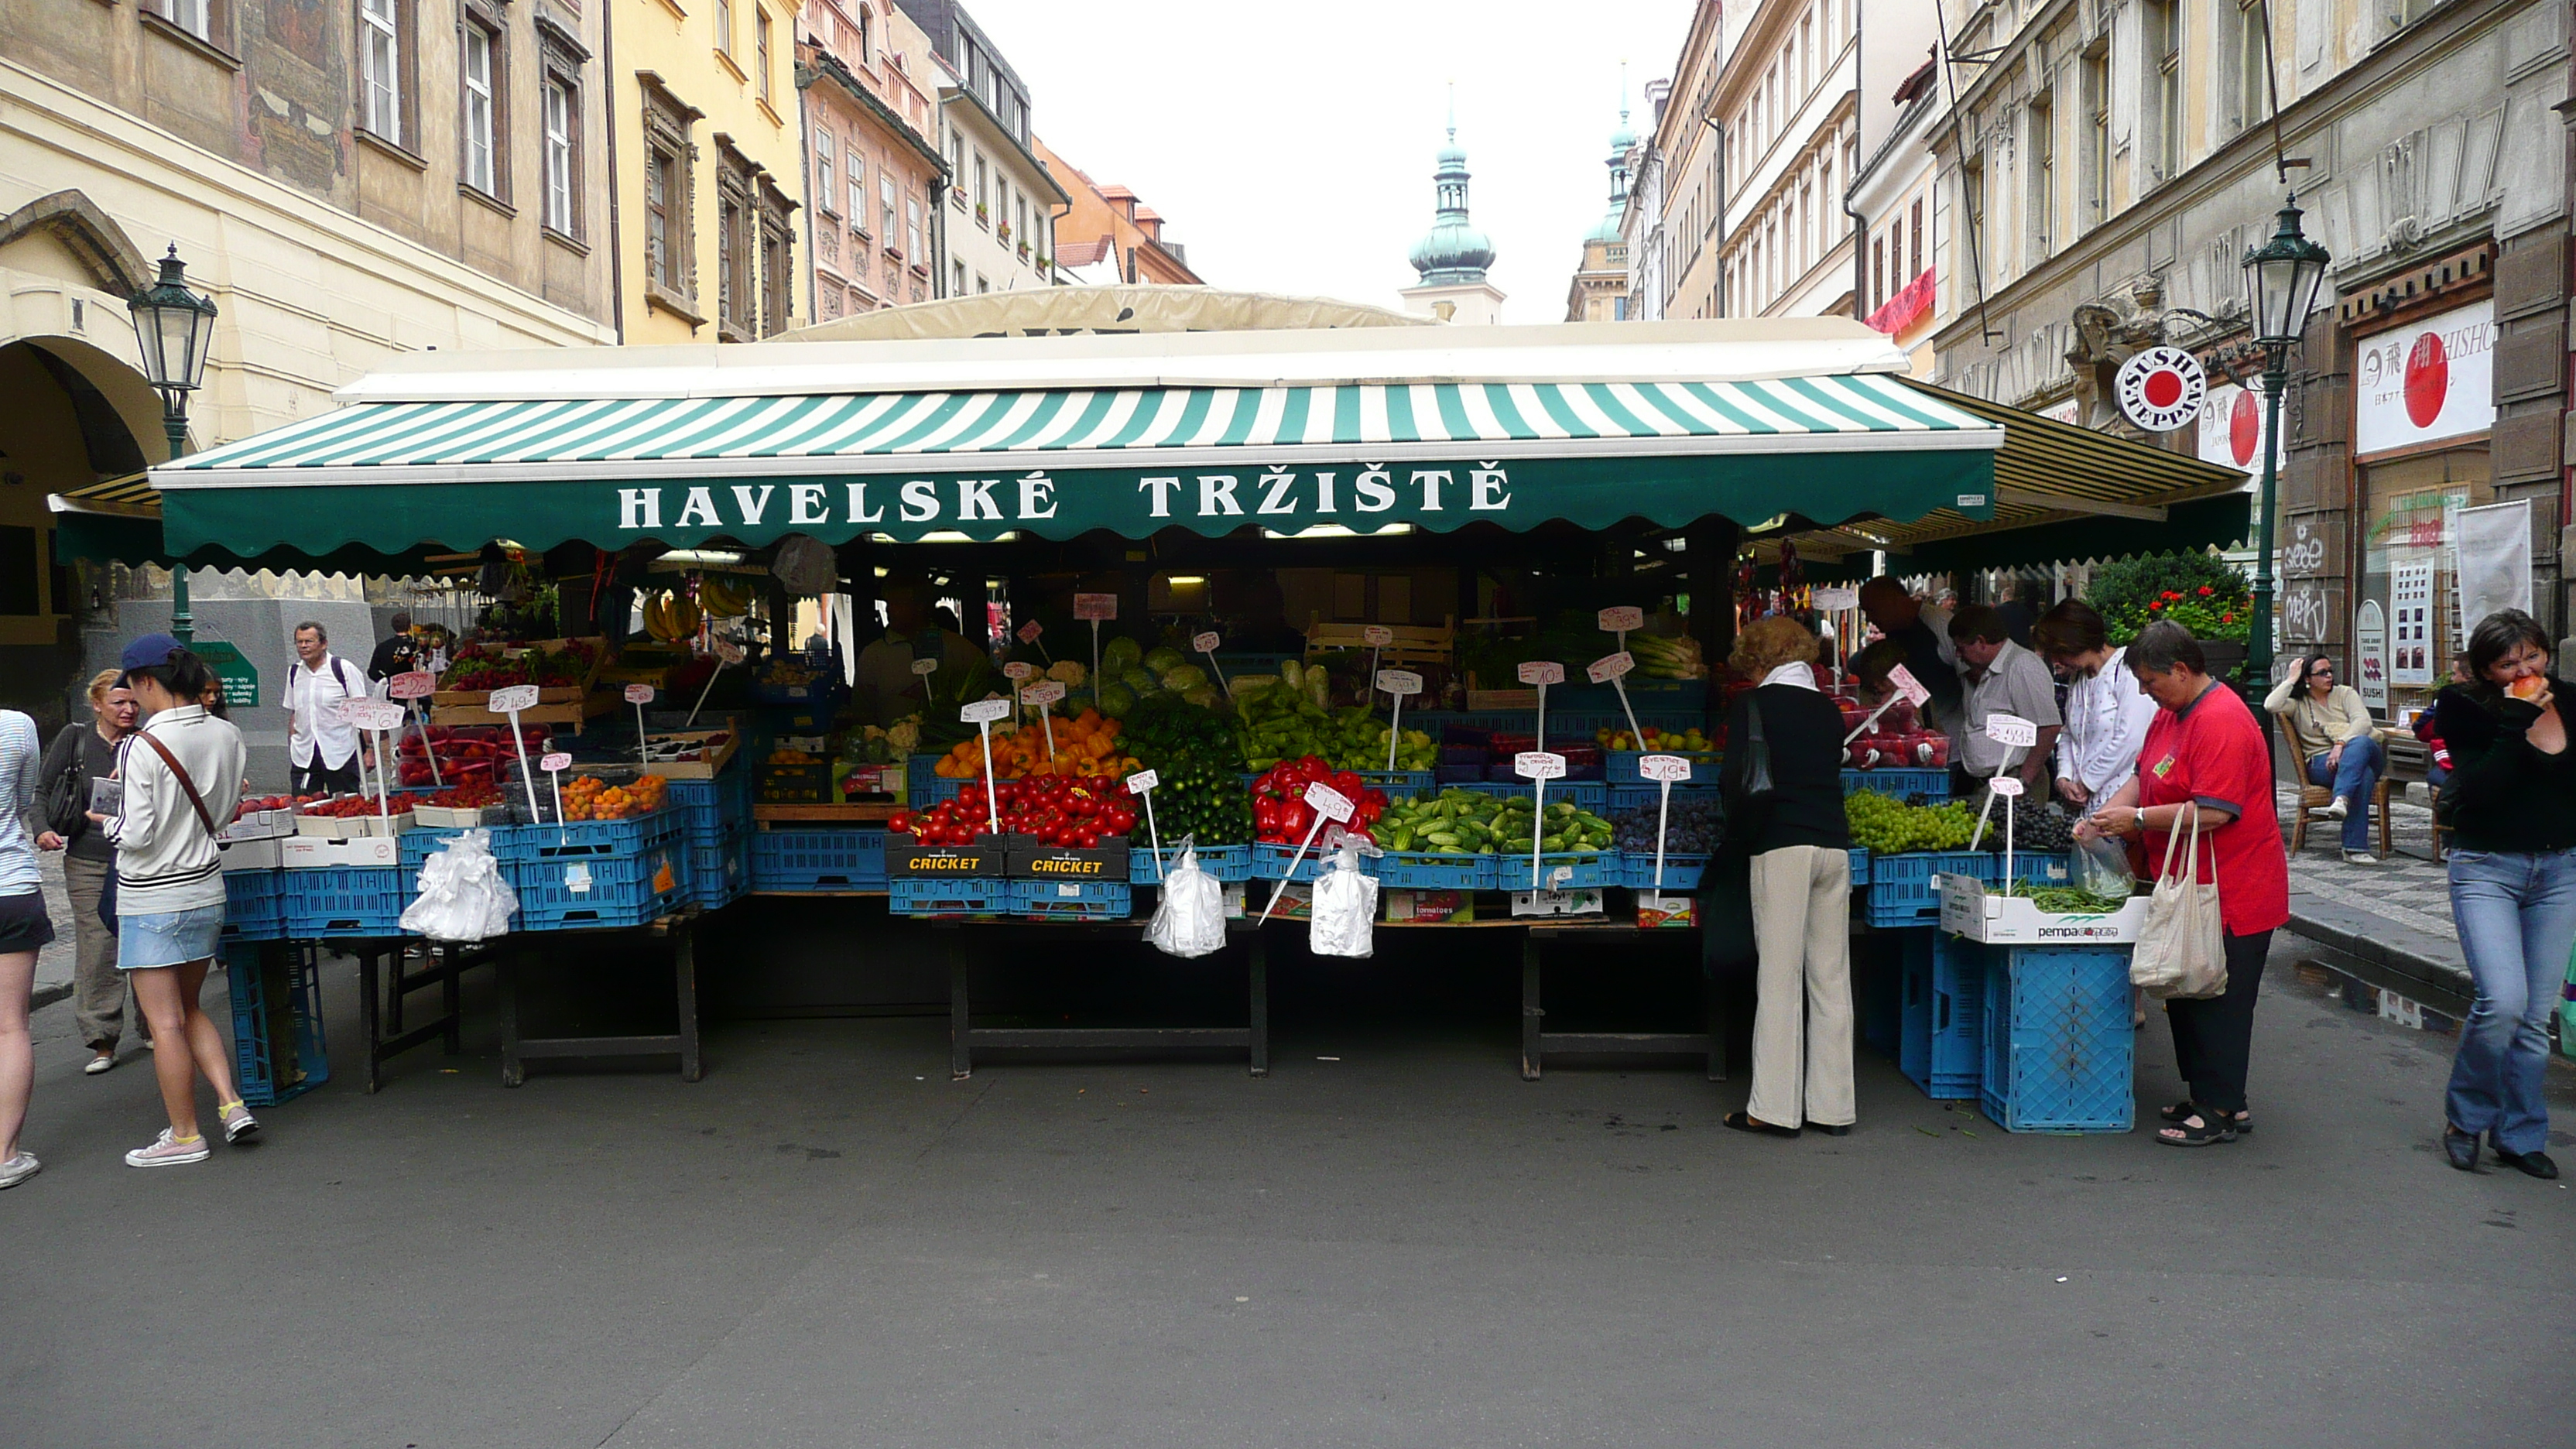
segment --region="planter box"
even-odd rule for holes
[[[1940,927],[1944,932],[1982,943],[2021,945],[2112,945],[2136,942],[2149,901],[2144,897],[2133,897],[2116,912],[2105,914],[2058,914],[2043,912],[2026,899],[2002,895],[1975,878],[1957,875],[1940,876]]]

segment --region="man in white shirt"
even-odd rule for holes
[[[297,660],[289,666],[283,701],[290,715],[290,756],[294,793],[355,792],[359,787],[358,730],[337,715],[339,701],[366,698],[369,692],[364,671],[328,652],[326,631],[317,621],[299,623],[292,634]]]

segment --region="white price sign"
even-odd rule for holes
[[[510,713],[534,707],[539,701],[539,687],[531,684],[511,686],[492,691],[486,707],[491,713]]]
[[[1641,777],[1647,781],[1664,782],[1685,782],[1693,778],[1693,764],[1685,757],[1663,754],[1647,754],[1638,761]]]
[[[1221,647],[1221,637],[1217,632],[1201,632],[1193,637],[1191,646],[1194,651],[1206,654],[1214,654]]]
[[[1022,698],[1026,704],[1034,708],[1043,709],[1065,698],[1067,693],[1067,687],[1063,682],[1055,680],[1044,680],[1029,686],[1021,692]]]
[[[1113,593],[1076,593],[1073,598],[1074,615],[1077,620],[1090,621],[1114,621],[1118,616],[1119,595]]]
[[[1888,672],[1888,678],[1900,695],[1910,703],[1919,707],[1931,699],[1931,692],[1917,680],[1905,665],[1893,665]]]
[[[1362,634],[1363,643],[1374,650],[1389,647],[1394,643],[1395,637],[1393,629],[1387,626],[1377,625],[1363,627]]]
[[[1813,589],[1811,602],[1814,608],[1820,611],[1840,611],[1858,608],[1858,589],[1853,586],[1821,586]]]
[[[1565,680],[1564,666],[1560,663],[1545,661],[1527,661],[1517,666],[1517,675],[1520,683],[1537,686],[1562,685]]]
[[[360,729],[372,732],[400,730],[410,716],[403,706],[387,701],[360,699],[346,702],[345,717],[347,722]]]
[[[1337,823],[1348,821],[1354,813],[1353,802],[1332,787],[1319,781],[1310,783],[1304,792],[1303,801],[1324,818]]]
[[[1398,697],[1415,695],[1422,692],[1424,681],[1418,673],[1401,670],[1380,670],[1376,677],[1376,685],[1379,690]]]
[[[1597,615],[1599,627],[1604,631],[1618,633],[1639,630],[1643,627],[1644,617],[1641,609],[1635,606],[1622,606],[1601,609]]]
[[[1158,772],[1151,770],[1140,770],[1125,778],[1124,784],[1130,794],[1141,796],[1157,788],[1159,784]]]
[[[1036,666],[1022,661],[1012,661],[1004,665],[1002,671],[1005,677],[1016,682],[1025,680],[1032,677],[1038,673]]]
[[[2008,775],[2000,775],[1989,782],[1993,795],[2005,798],[2021,797],[2026,792],[2024,783],[2018,776]]]
[[[1541,751],[1526,751],[1514,755],[1514,771],[1520,778],[1536,780],[1562,779],[1567,771],[1567,762],[1561,754]]]
[[[428,697],[435,692],[435,677],[427,671],[410,671],[393,676],[389,681],[388,692],[390,698],[397,700],[408,700]]]
[[[960,715],[961,722],[969,724],[988,724],[1008,716],[1012,710],[1012,701],[1007,699],[992,699],[968,703],[961,708]]]
[[[715,652],[720,664],[724,666],[738,665],[743,662],[746,656],[744,649],[738,644],[731,641],[718,641]]]
[[[1622,650],[1587,665],[1587,676],[1592,683],[1598,684],[1622,678],[1636,667],[1633,656],[1629,651]]]
[[[940,666],[940,662],[936,657],[913,660],[910,666],[911,672],[917,676],[926,676],[936,672]]]
[[[2036,745],[2038,728],[2033,721],[2008,714],[1999,713],[1989,717],[1984,727],[1986,738],[2008,747],[2030,748]]]
[[[630,683],[624,687],[623,696],[626,702],[638,705],[653,703],[657,696],[657,691],[653,685],[645,683]]]
[[[1035,620],[1030,620],[1022,625],[1016,633],[1021,642],[1035,645],[1043,632],[1042,624]]]
[[[548,773],[558,773],[570,767],[573,759],[567,752],[553,752],[542,755],[539,768]]]

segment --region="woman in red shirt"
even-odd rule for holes
[[[2081,827],[2079,833],[2140,839],[2150,864],[2161,862],[2169,833],[2197,821],[2204,845],[2194,879],[2218,885],[2227,987],[2217,998],[2167,1000],[2177,1065],[2191,1096],[2163,1110],[2159,1142],[2186,1147],[2228,1141],[2252,1130],[2245,1094],[2253,1012],[2272,932],[2288,921],[2288,867],[2275,809],[2272,764],[2266,735],[2240,697],[2208,676],[2202,648],[2182,625],[2158,621],[2128,646],[2125,662],[2143,690],[2161,706],[2147,729],[2135,777]]]

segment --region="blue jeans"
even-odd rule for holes
[[[2330,788],[2337,797],[2347,800],[2349,811],[2342,828],[2342,849],[2349,851],[2366,851],[2370,844],[2370,806],[2373,789],[2385,766],[2384,750],[2376,738],[2364,734],[2345,743],[2339,766],[2329,769],[2330,752],[2312,756],[2307,763],[2308,779],[2313,784]]]
[[[2546,854],[2452,851],[2447,867],[2455,919],[2475,986],[2475,1002],[2462,1028],[2446,1098],[2449,1123],[2470,1134],[2491,1134],[2495,1147],[2519,1153],[2542,1151],[2546,1147],[2547,1119],[2543,1091],[2549,1046],[2546,1021],[2558,998],[2576,936],[2576,849]]]

